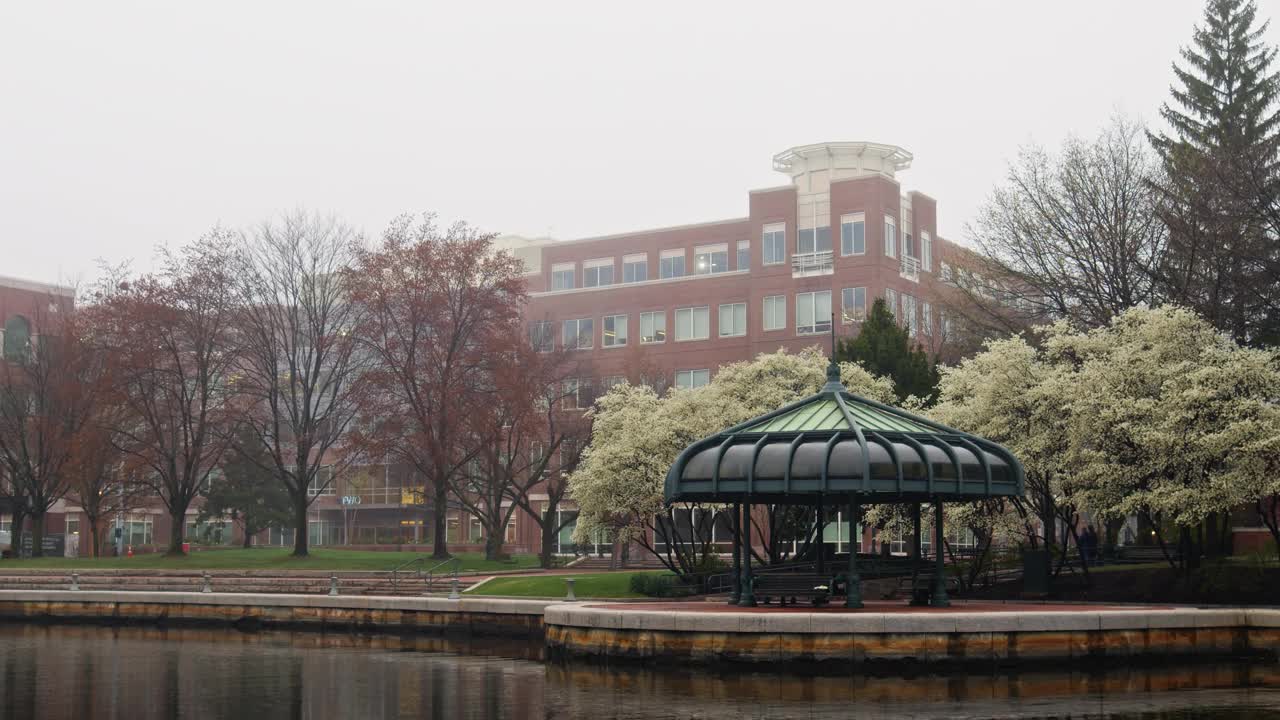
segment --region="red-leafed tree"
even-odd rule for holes
[[[576,359],[572,350],[537,352],[525,367],[522,382],[532,396],[531,410],[510,430],[520,434],[527,449],[528,460],[512,484],[513,499],[540,528],[539,562],[543,568],[551,567],[558,535],[573,518],[558,512],[569,491],[568,478],[579,462],[583,449],[590,439],[591,417],[587,407],[579,407],[581,401],[589,398],[582,393],[582,377],[589,373]]]
[[[132,481],[125,471],[122,455],[111,440],[110,428],[115,425],[115,413],[119,408],[112,403],[109,391],[81,436],[67,496],[67,500],[80,508],[88,524],[88,548],[85,547],[84,532],[81,537],[81,554],[89,550],[93,557],[101,556],[105,535],[112,517],[140,506],[145,502],[146,488]]]
[[[555,537],[566,522],[558,518],[557,509],[567,493],[567,475],[589,433],[589,421],[585,416],[585,408],[563,408],[571,394],[576,400],[579,369],[570,351],[539,352],[532,344],[520,343],[494,357],[493,380],[494,392],[488,402],[474,406],[467,416],[471,434],[480,449],[472,462],[464,466],[453,486],[457,501],[482,523],[486,538],[486,558],[495,559],[501,555],[505,532],[516,509],[521,507],[541,528],[540,561],[548,567],[554,550]],[[521,337],[520,327],[510,329],[511,337]]]
[[[92,310],[99,349],[109,360],[116,397],[122,411],[110,429],[113,443],[122,454],[127,470],[163,502],[172,522],[168,553],[181,555],[186,513],[229,444],[237,414],[233,389],[239,337],[235,323],[241,318],[232,252],[235,238],[222,231],[216,231],[175,253],[162,251],[160,271],[130,280],[115,278],[103,281]]]
[[[365,324],[365,305],[350,301],[343,282],[343,272],[355,257],[359,235],[338,220],[297,212],[264,224],[241,242],[239,281],[242,295],[241,350],[237,388],[245,402],[242,420],[266,452],[241,454],[243,461],[258,462],[280,482],[289,496],[295,529],[294,556],[308,555],[307,511],[314,500],[343,470],[354,454],[336,452],[359,408],[357,401],[370,354],[360,348],[357,339]],[[331,472],[319,472],[327,465]]]
[[[0,361],[0,463],[11,490],[32,522],[32,555],[42,556],[46,512],[70,490],[84,437],[103,391],[103,359],[82,336],[84,326],[74,311],[57,298],[38,302],[31,315],[42,334],[19,347],[10,343]]]
[[[520,260],[493,248],[492,237],[460,223],[442,231],[431,217],[402,216],[392,223],[375,249],[361,251],[344,281],[352,302],[362,305],[366,313],[364,332],[359,333],[360,345],[376,368],[369,373],[369,388],[361,394],[361,420],[352,430],[352,442],[370,455],[408,464],[429,480],[434,558],[448,558],[446,526],[450,489],[466,465],[482,451],[466,421],[469,413],[491,401],[495,392],[492,377],[496,352],[513,345],[512,332],[526,297]]]

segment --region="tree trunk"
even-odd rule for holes
[[[485,539],[485,559],[491,561],[500,560],[504,543],[503,535],[500,530],[496,531],[490,530]]]
[[[540,541],[539,562],[540,568],[547,569],[552,567],[556,537],[559,531],[556,526],[555,513],[550,507],[544,513],[540,523]]]
[[[91,556],[95,558],[100,557],[101,548],[100,545],[100,518],[94,515],[86,515],[90,531],[90,546]]]
[[[172,556],[183,556],[184,554],[182,547],[184,539],[186,507],[176,508],[170,510],[171,529],[170,534],[170,540],[167,555]]]
[[[11,549],[15,557],[21,556],[21,540],[26,517],[26,512],[16,508],[12,514],[11,525]]]
[[[245,525],[243,529],[243,543],[242,547],[245,549],[248,549],[252,547],[252,541],[253,535],[249,531],[248,525]]]
[[[34,513],[31,514],[32,522],[32,558],[44,557],[43,548],[43,543],[46,515],[45,511]]]
[[[308,504],[304,488],[303,491],[293,498],[294,502],[295,528],[294,548],[292,556],[301,558],[308,557],[308,529],[307,516]]]
[[[433,487],[434,504],[433,511],[433,548],[432,559],[448,559],[450,556],[447,545],[447,511],[448,488],[443,477],[437,477]]]

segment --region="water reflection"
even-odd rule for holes
[[[1280,666],[1216,665],[1113,670],[1103,674],[1040,673],[898,677],[793,677],[774,674],[716,674],[696,671],[668,672],[540,663],[541,645],[486,640],[454,641],[438,638],[271,633],[247,634],[221,630],[16,626],[0,626],[0,713],[5,718],[121,718],[234,718],[244,720],[275,718],[480,718],[484,720],[540,718],[929,718],[980,717],[1195,718],[1280,719]]]

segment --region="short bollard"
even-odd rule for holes
[[[69,590],[74,591],[79,591],[80,589],[78,582],[78,573],[72,573],[71,578],[71,582]]]
[[[331,581],[330,588],[328,594],[330,596],[339,596],[338,587],[338,579],[336,575],[331,576]]]
[[[212,593],[211,584],[211,579],[210,575],[207,571],[203,573],[203,586],[201,592],[204,593]]]
[[[575,578],[566,578],[565,580],[567,587],[567,591],[566,600],[572,601],[576,600],[575,589],[574,590]]]
[[[448,599],[452,600],[456,600],[460,599],[459,586],[459,582],[456,577],[452,579],[451,586],[451,590]]]

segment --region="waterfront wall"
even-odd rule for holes
[[[410,632],[454,632],[478,635],[543,636],[543,608],[559,601],[485,598],[394,597],[178,592],[59,591],[0,591],[0,621],[47,622],[86,622],[120,624],[224,625],[244,628],[267,627],[320,630],[354,630],[395,633]]]
[[[45,591],[0,590],[0,621],[238,627],[389,633],[429,633],[533,638],[544,642],[551,656],[663,664],[824,665],[838,667],[883,664],[1066,664],[1086,668],[1096,663],[1207,658],[1280,658],[1280,609],[1238,608],[1141,608],[1042,605],[1010,611],[997,604],[960,605],[942,612],[896,611],[739,611],[701,603],[567,603],[563,601],[489,598],[395,597],[174,592]]]
[[[1055,611],[1051,605],[1040,610],[926,613],[912,612],[860,613],[661,612],[561,604],[547,607],[545,621],[548,650],[554,655],[662,663],[693,664],[741,663],[783,665],[799,663],[849,665],[926,663],[1041,664],[1068,663],[1073,665],[1138,659],[1256,657],[1275,659],[1280,655],[1280,610],[1160,608]]]

